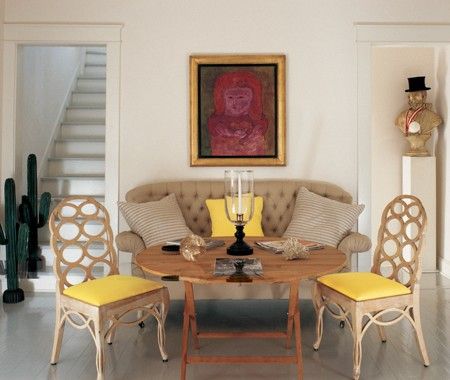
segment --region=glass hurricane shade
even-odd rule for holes
[[[253,216],[254,206],[254,190],[253,171],[249,170],[225,170],[225,208],[227,217],[234,225],[244,225],[250,221]]]

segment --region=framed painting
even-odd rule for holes
[[[191,166],[286,166],[285,150],[285,55],[202,55],[190,57],[190,132]]]

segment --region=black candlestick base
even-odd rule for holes
[[[239,256],[245,256],[253,254],[253,248],[248,245],[248,244],[244,242],[243,238],[245,237],[245,233],[243,232],[244,226],[245,225],[236,225],[236,232],[235,234],[236,240],[231,246],[227,248],[227,253],[228,255]]]

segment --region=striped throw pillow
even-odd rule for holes
[[[356,205],[343,203],[317,195],[302,187],[299,191],[297,197],[292,219],[283,236],[286,237],[295,237],[337,247],[340,242],[350,231],[356,222],[359,216],[364,209],[365,205]]]
[[[132,231],[142,237],[146,247],[165,243],[170,240],[184,238],[192,233],[186,224],[176,198],[175,194],[170,194],[158,201],[142,203],[119,202],[119,208]]]

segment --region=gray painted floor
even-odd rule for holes
[[[50,366],[49,361],[53,337],[54,311],[54,294],[29,294],[25,302],[15,305],[4,305],[0,310],[0,379],[52,379],[96,379],[94,344],[87,331],[80,331],[68,326],[65,332],[60,360],[57,366]],[[374,327],[369,330],[363,341],[362,379],[450,379],[450,281],[439,275],[425,274],[422,283],[422,316],[424,333],[431,361],[430,367],[426,368],[422,365],[411,326],[405,321],[387,329],[388,343],[382,344]],[[183,302],[173,301],[166,326],[169,357],[169,363],[162,362],[157,349],[155,323],[149,319],[144,330],[136,327],[119,329],[114,344],[107,347],[106,379],[148,379],[155,380],[178,379],[180,366],[182,313]],[[314,311],[310,300],[302,300],[300,304],[301,313],[304,371],[304,379],[352,379],[352,339],[348,329],[340,329],[335,321],[330,318],[325,318],[325,331],[320,351],[314,353],[312,346],[314,335]],[[246,300],[242,301],[197,301],[198,324],[201,330],[215,329],[234,330],[256,328],[261,330],[283,329],[286,322],[287,300]],[[294,365],[188,365],[188,380],[263,379],[296,379],[296,370]],[[286,354],[282,340],[261,340],[201,340],[201,353],[212,354]]]

